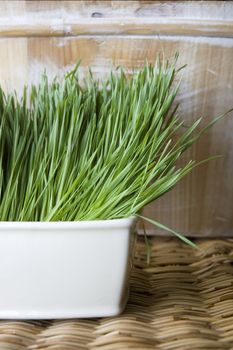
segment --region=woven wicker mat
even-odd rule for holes
[[[198,242],[200,250],[195,250],[184,245],[175,239],[159,238],[153,238],[152,242],[151,266],[146,265],[146,252],[143,240],[139,239],[131,282],[131,293],[129,302],[124,313],[119,317],[94,320],[68,320],[33,322],[0,321],[0,349],[9,350],[33,349],[64,350],[100,349],[105,350],[132,349],[162,349],[167,350],[224,349],[233,350],[233,240],[202,240]]]

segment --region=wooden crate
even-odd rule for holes
[[[187,124],[202,115],[205,122],[233,107],[233,73],[232,69],[233,57],[233,1],[227,1],[55,1],[0,1],[0,82],[6,90],[14,90],[21,91],[25,83],[37,83],[41,73],[45,68],[51,77],[59,71],[69,70],[80,58],[83,75],[89,65],[96,76],[105,76],[113,66],[123,65],[130,74],[133,69],[141,67],[146,59],[153,63],[159,53],[170,60],[178,50],[180,54],[178,65],[189,64],[183,71],[181,88],[177,99],[180,103],[180,112]],[[189,151],[186,156],[200,160],[214,154],[223,154],[223,158],[199,167],[189,175],[172,191],[145,209],[145,215],[154,218],[171,227],[190,235],[215,236],[233,236],[233,116],[224,119],[216,126]],[[148,226],[149,232],[154,233],[154,228]]]

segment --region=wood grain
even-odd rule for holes
[[[15,89],[20,92],[24,84],[37,83],[42,72],[46,69],[50,77],[71,69],[77,61],[81,59],[81,75],[85,75],[87,68],[91,67],[96,77],[105,77],[113,66],[121,65],[127,69],[129,74],[142,66],[145,60],[154,62],[158,53],[169,59],[179,50],[180,54],[178,65],[189,64],[182,72],[181,88],[177,99],[180,103],[180,113],[186,120],[187,124],[202,115],[205,123],[233,106],[232,94],[233,84],[232,61],[233,57],[232,18],[232,2],[223,1],[219,2],[186,2],[116,1],[40,1],[6,1],[0,3],[0,82],[6,90],[11,91]],[[233,235],[233,183],[232,179],[233,165],[233,119],[231,115],[220,122],[187,153],[183,161],[191,158],[200,160],[214,154],[224,154],[222,158],[201,166],[183,180],[175,189],[146,208],[144,214],[189,235],[217,236]],[[64,32],[64,26],[68,25],[71,18],[76,32],[69,33]],[[171,27],[164,26],[159,35],[155,35],[158,23],[170,23]],[[191,33],[186,25],[180,29],[182,23],[192,23],[193,28]],[[58,24],[59,17],[61,26],[51,32],[50,27]],[[150,233],[156,232],[152,226],[147,226]],[[150,27],[140,27],[141,23],[147,23]],[[219,29],[220,23],[224,25],[224,31]],[[105,23],[115,24],[106,28]],[[80,28],[84,23],[85,34]],[[12,22],[12,18],[17,18],[17,22]],[[206,27],[199,26],[201,21]],[[126,23],[130,17],[130,22]]]

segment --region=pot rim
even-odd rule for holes
[[[51,229],[62,230],[67,229],[71,230],[84,229],[111,228],[128,228],[136,223],[137,218],[135,215],[130,217],[121,219],[103,220],[94,220],[72,221],[0,221],[0,230],[5,229],[13,230],[12,229],[22,230],[26,230],[39,229],[37,230],[46,229]]]

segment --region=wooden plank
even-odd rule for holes
[[[232,15],[231,11],[233,6],[232,1],[153,1],[142,0],[137,1],[125,0],[126,1],[116,0],[111,1],[107,0],[98,1],[94,0],[84,0],[76,1],[64,0],[58,1],[52,0],[48,1],[20,0],[8,0],[6,1],[1,1],[0,6],[1,10],[0,17],[11,16],[17,14],[29,13],[30,16],[41,17],[41,14],[54,18],[58,17],[59,12],[61,16],[63,10],[67,10],[66,16],[73,16],[72,11],[78,10],[81,17],[84,18],[94,17],[98,18],[113,17],[123,18],[131,16],[136,18],[143,17],[155,17],[164,18],[169,17],[186,18],[219,19],[232,20]]]
[[[206,36],[217,37],[233,37],[233,23],[232,19],[229,15],[233,9],[233,3],[224,1],[213,6],[216,2],[200,2],[198,6],[195,1],[190,3],[180,2],[165,2],[131,1],[59,1],[26,1],[6,1],[0,3],[0,35],[9,37],[64,36],[91,35],[157,35],[161,36],[166,35]]]

